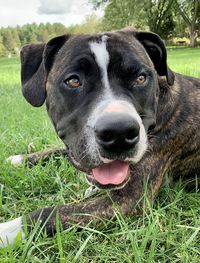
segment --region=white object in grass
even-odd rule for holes
[[[16,238],[20,233],[23,240],[25,238],[25,234],[22,227],[22,217],[19,217],[11,221],[5,223],[1,223],[0,226],[0,247],[5,247],[9,245],[13,245]]]
[[[5,160],[10,163],[14,166],[19,166],[23,164],[24,160],[24,156],[22,155],[14,155],[12,156],[11,156]]]

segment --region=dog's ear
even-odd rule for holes
[[[169,85],[173,85],[175,77],[174,74],[167,65],[167,54],[165,46],[163,40],[156,34],[149,32],[139,32],[139,31],[134,33],[135,36],[140,42],[143,45],[151,59],[158,74],[158,75],[162,76],[166,76],[167,81]]]
[[[62,35],[51,40],[46,44],[33,44],[27,45],[23,47],[20,54],[21,62],[21,72],[22,92],[27,101],[31,104],[36,107],[42,106],[46,98],[46,83],[47,77],[53,63],[55,55],[57,52],[63,45],[69,37],[69,35]]]

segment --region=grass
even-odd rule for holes
[[[180,73],[197,77],[200,77],[200,48],[193,49],[191,48],[169,48],[168,51],[169,66],[176,72]]]
[[[40,262],[121,262],[151,263],[165,262],[200,263],[200,194],[198,188],[191,192],[185,191],[185,182],[178,181],[173,187],[165,186],[161,191],[153,206],[148,204],[149,212],[135,218],[124,217],[118,212],[116,222],[107,222],[104,227],[91,228],[86,226],[82,231],[76,231],[77,227],[73,226],[68,230],[60,232],[53,238],[48,238],[44,235],[35,234],[34,242],[31,237],[23,242],[18,241],[14,248],[8,247],[0,250],[0,263],[27,262],[33,263]],[[1,117],[0,132],[0,161],[1,165],[0,176],[0,223],[34,210],[40,207],[49,206],[82,200],[87,185],[83,176],[79,174],[62,158],[56,161],[52,159],[45,167],[39,164],[31,169],[26,167],[14,168],[4,161],[10,155],[26,152],[28,143],[33,142],[38,150],[53,145],[62,145],[55,133],[45,111],[44,107],[38,109],[29,106],[21,95],[19,61],[14,59],[0,59],[0,113]],[[175,71],[189,75],[200,77],[200,49],[191,49],[168,49],[169,66]]]

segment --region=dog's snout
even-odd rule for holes
[[[139,135],[140,127],[137,121],[131,116],[127,114],[118,114],[114,113],[116,114],[107,114],[106,116],[102,116],[97,122],[95,128],[95,132],[97,141],[100,146],[105,150],[111,152],[117,153],[121,153],[130,149],[134,147],[138,141],[139,139]]]

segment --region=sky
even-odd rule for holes
[[[88,4],[88,0],[0,0],[0,27],[4,27],[11,26],[21,25],[34,22],[39,23],[44,22],[44,23],[48,22],[52,23],[57,22],[63,23],[65,26],[69,26],[73,24],[77,24],[83,22],[85,17],[93,12],[91,5]],[[94,11],[98,16],[102,16],[102,11]]]

